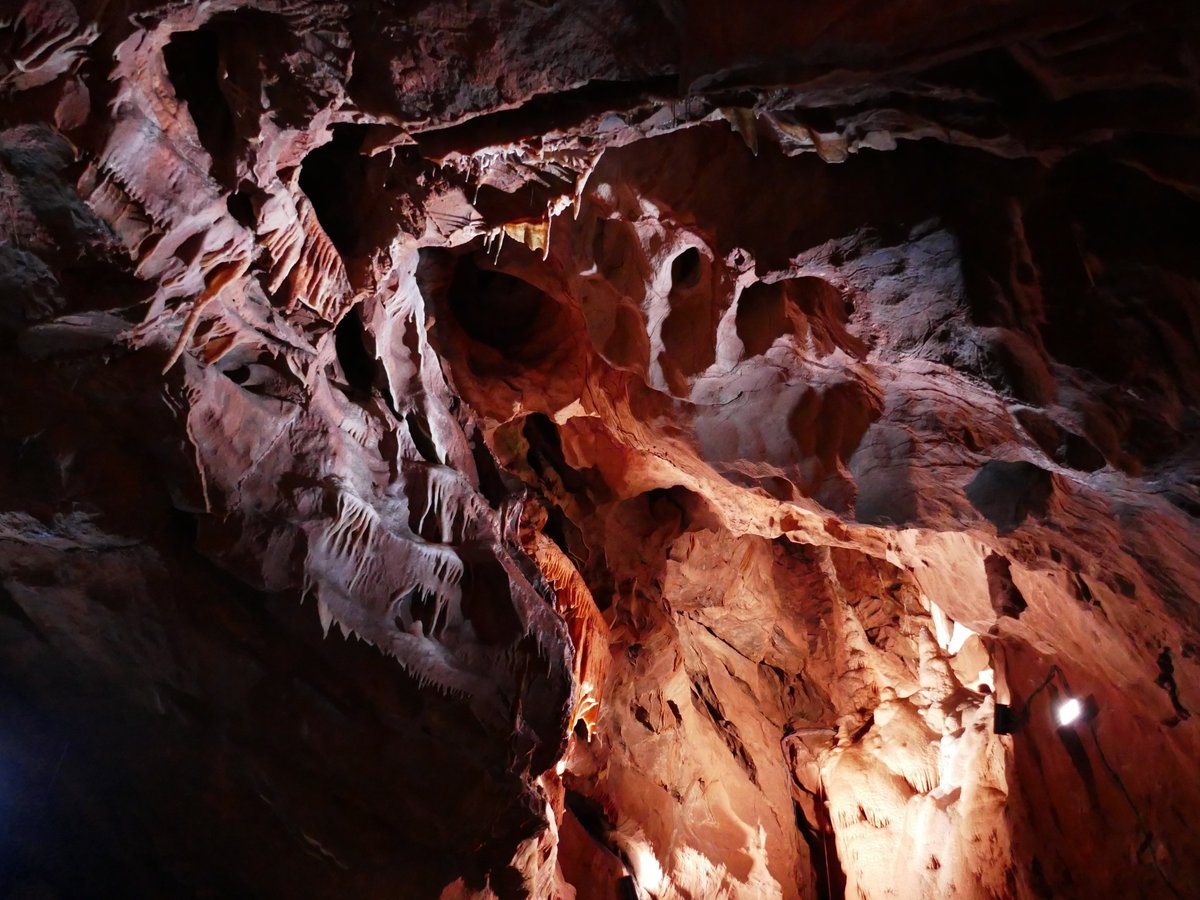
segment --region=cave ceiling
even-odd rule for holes
[[[1200,883],[1200,657],[1200,10],[1193,2],[656,0],[198,0],[8,0],[0,15],[0,897],[601,899],[1191,898]],[[1072,696],[1085,714],[1059,727],[1053,711]]]

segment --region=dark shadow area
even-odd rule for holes
[[[1053,491],[1052,474],[1029,462],[1009,462],[994,460],[985,464],[966,488],[967,497],[975,508],[1002,533],[1015,529],[1029,517],[1044,514]]]
[[[837,854],[836,839],[832,824],[827,813],[825,800],[817,797],[813,803],[817,821],[813,824],[808,821],[800,804],[793,801],[796,826],[809,850],[810,870],[818,900],[845,900],[846,877]]]
[[[235,139],[235,122],[228,103],[221,89],[222,67],[220,37],[212,28],[203,27],[198,30],[174,34],[163,50],[165,65],[178,98],[185,103],[195,125],[200,143],[212,159],[214,175],[226,182],[233,175],[231,153]]]
[[[535,96],[516,108],[473,118],[462,124],[416,134],[420,151],[430,158],[439,158],[451,152],[469,153],[484,147],[516,141],[554,129],[562,129],[583,123],[591,116],[641,105],[648,95],[674,94],[677,90],[677,76],[668,75],[641,81],[622,82],[597,79],[576,89]]]
[[[689,247],[676,256],[671,265],[672,288],[690,288],[698,284],[702,274],[702,257],[697,247]]]
[[[560,434],[556,425],[548,416],[540,413],[532,413],[525,418],[522,433],[529,445],[527,460],[534,471],[547,474],[553,472],[571,494],[578,494],[585,490],[587,482],[582,474],[567,463],[563,452]]]
[[[228,196],[226,202],[229,213],[238,223],[252,230],[256,228],[257,218],[253,203],[248,193],[234,192]]]
[[[337,359],[345,376],[349,388],[358,395],[369,395],[375,384],[376,360],[368,350],[366,344],[366,332],[357,306],[345,314],[335,329],[335,347]]]
[[[404,417],[411,437],[418,451],[425,460],[431,463],[438,464],[442,462],[439,456],[427,418],[419,409],[412,409]]]
[[[1011,565],[1008,559],[995,553],[990,553],[984,562],[986,575],[992,607],[998,616],[1017,618],[1024,612],[1028,605],[1024,597],[1013,581],[1011,575]]]
[[[460,258],[455,266],[448,294],[450,312],[467,337],[476,344],[491,350],[493,354],[471,353],[472,361],[489,367],[501,366],[509,371],[538,365],[558,350],[564,337],[569,334],[568,313],[563,305],[530,283],[499,271],[479,266],[473,258],[465,256]]]
[[[364,126],[344,125],[334,126],[332,140],[313,150],[304,158],[299,177],[300,188],[311,203],[322,228],[343,257],[355,256],[361,232],[361,223],[364,213],[367,160],[360,152],[365,132]]]
[[[462,610],[464,618],[471,623],[481,643],[490,645],[506,643],[517,639],[520,634],[521,624],[513,607],[510,579],[506,571],[489,548],[468,543],[459,549],[464,565],[464,574],[462,584]]]

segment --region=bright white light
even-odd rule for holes
[[[1057,718],[1060,725],[1065,726],[1069,725],[1079,718],[1083,712],[1083,705],[1077,698],[1068,698],[1058,705],[1057,712]]]
[[[566,760],[559,760],[556,764],[555,768],[557,774],[561,776],[565,772],[566,768]]]
[[[961,623],[955,621],[948,644],[946,648],[951,655],[957,654],[969,638],[976,633]]]
[[[655,893],[659,891],[663,885],[665,878],[665,874],[651,848],[641,841],[631,842],[631,847],[633,851],[631,860],[638,883],[648,892]]]

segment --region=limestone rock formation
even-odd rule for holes
[[[620,0],[199,0],[17,0],[0,12],[0,897],[826,898],[1194,897],[1199,883],[1200,622],[1200,8],[1183,0],[745,3]],[[1052,712],[1069,695],[1085,701],[1082,719],[1059,728]]]

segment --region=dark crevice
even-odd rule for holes
[[[349,311],[338,324],[335,330],[335,351],[347,383],[352,391],[368,396],[374,386],[376,362],[366,347],[366,334],[359,311],[355,308]]]
[[[571,789],[566,789],[565,794],[565,805],[583,828],[597,843],[604,847],[608,847],[608,835],[613,831],[613,825],[600,803]]]
[[[673,288],[690,288],[697,284],[701,275],[701,256],[699,250],[695,247],[690,247],[676,256],[672,262],[671,273],[672,284]]]
[[[999,616],[1019,618],[1028,606],[1024,597],[1013,581],[1011,575],[1011,565],[1008,559],[996,553],[991,553],[985,560],[985,570],[991,602],[994,612]]]
[[[1079,471],[1090,472],[1103,468],[1106,463],[1104,456],[1089,440],[1072,432],[1066,432],[1060,454],[1056,456],[1057,461]]]
[[[427,157],[436,159],[453,152],[470,153],[484,147],[517,141],[534,134],[543,134],[551,130],[564,130],[584,122],[590,117],[610,111],[628,110],[644,104],[648,95],[674,95],[677,91],[677,78],[671,75],[640,81],[617,81],[595,80],[577,89],[536,96],[518,108],[476,117],[458,125],[423,132],[416,135],[419,148]]]
[[[573,191],[575,182],[571,177],[563,177],[551,172],[539,173],[539,179],[521,186],[519,190],[506,191],[488,184],[481,184],[472,190],[472,205],[485,222],[507,222],[538,219],[547,205],[556,198]],[[495,260],[499,261],[505,248],[501,245],[495,249]]]
[[[675,720],[677,726],[682,724],[682,717],[678,705],[672,700],[667,699],[667,705]]]
[[[232,175],[231,151],[235,132],[233,115],[220,86],[221,72],[220,40],[218,34],[206,27],[198,30],[174,34],[163,50],[165,65],[177,97],[186,104],[195,126],[200,143],[213,160],[214,174],[223,180]]]
[[[591,558],[591,549],[587,544],[582,531],[567,515],[561,506],[550,504],[547,508],[547,521],[542,531],[554,541],[581,574],[585,571]],[[600,602],[600,598],[596,598],[601,610],[605,608]]]
[[[757,767],[745,746],[736,725],[724,717],[713,689],[707,677],[701,674],[692,678],[692,692],[695,699],[699,701],[699,708],[706,712],[729,750],[755,786],[759,786]]]
[[[526,417],[522,429],[522,433],[529,445],[528,461],[532,468],[540,473],[552,472],[556,474],[566,489],[573,494],[578,494],[585,489],[586,483],[582,474],[566,462],[558,429],[552,419],[542,413],[533,413]]]
[[[437,450],[427,418],[420,411],[413,409],[404,416],[410,435],[417,450],[426,461],[436,464],[442,463]]]
[[[173,506],[167,511],[164,534],[183,547],[190,549],[198,546],[200,533],[200,522],[198,516],[187,510]],[[124,609],[128,603],[128,597],[122,593],[119,597],[119,605],[113,608]]]
[[[613,823],[599,802],[568,788],[565,792],[564,800],[567,811],[574,816],[577,822],[601,850],[613,855],[628,874],[620,878],[615,884],[616,896],[621,900],[643,900],[644,895],[638,888],[631,861],[623,849],[612,841],[610,836],[614,830]]]
[[[556,604],[556,591],[546,578],[536,563],[513,539],[507,545],[510,558],[532,588],[548,607],[554,608]],[[510,535],[510,539],[516,536]]]
[[[1100,603],[1095,597],[1090,587],[1080,573],[1073,573],[1073,580],[1076,596],[1081,602],[1093,607],[1100,607]]]
[[[270,397],[286,403],[304,403],[303,385],[285,363],[275,357],[264,355],[254,360],[239,362],[226,369],[220,369],[221,373],[232,382],[247,391],[261,396]]]
[[[393,607],[396,611],[394,623],[399,630],[411,633],[412,625],[417,625],[425,636],[437,639],[443,636],[448,623],[449,603],[434,592],[420,586],[414,586],[396,602]]]
[[[844,900],[845,895],[846,879],[837,854],[835,835],[824,803],[818,797],[813,804],[816,822],[809,822],[800,803],[793,801],[794,812],[797,828],[808,847],[813,880],[818,900]]]
[[[1178,690],[1174,675],[1174,665],[1172,652],[1168,646],[1162,650],[1158,657],[1157,664],[1160,672],[1155,684],[1167,691],[1176,715],[1179,720],[1184,720],[1190,718],[1190,713],[1181,703],[1178,694]]]
[[[855,744],[861,741],[875,724],[873,712],[865,721],[862,725],[857,728],[850,736],[850,743]]]
[[[479,477],[480,491],[493,509],[499,510],[504,503],[519,492],[522,486],[520,481],[502,469],[496,460],[486,442],[481,436],[476,435],[471,442],[472,457]]]
[[[243,385],[249,380],[251,372],[249,366],[245,365],[241,365],[231,369],[226,370],[222,373],[234,383],[238,385]]]
[[[366,159],[360,152],[365,132],[362,126],[340,125],[334,127],[332,140],[306,155],[300,171],[299,186],[311,203],[322,228],[344,258],[355,254],[360,236],[366,181]]]
[[[1016,412],[1017,419],[1046,455],[1062,465],[1081,471],[1089,472],[1098,470],[1107,464],[1103,455],[1090,440],[1065,429],[1039,410],[1031,409],[1021,409]]]
[[[204,247],[207,236],[206,232],[200,231],[181,242],[172,254],[187,266],[192,265],[200,255]]]
[[[636,882],[631,861],[623,849],[611,841],[610,836],[614,829],[613,823],[601,805],[595,800],[568,788],[565,792],[564,800],[567,811],[574,816],[577,822],[601,850],[614,856],[627,874],[617,880],[615,885],[616,897],[620,900],[643,900],[644,896]]]
[[[654,488],[640,495],[653,522],[660,523],[678,518],[680,532],[704,529],[715,530],[720,527],[720,519],[704,497],[682,486],[674,486],[669,488]]]
[[[201,728],[210,727],[215,723],[214,711],[211,705],[202,698],[180,689],[169,683],[163,683],[157,688],[165,697],[169,705],[181,720],[192,726]]]
[[[467,543],[458,550],[465,566],[462,582],[462,615],[473,627],[477,637],[486,645],[503,644],[517,639],[521,633],[521,623],[513,606],[511,581],[504,565],[486,548],[474,543]]]
[[[724,638],[717,634],[711,626],[691,616],[687,616],[694,622],[702,626],[714,640],[722,644],[752,664],[756,664],[756,660],[747,657],[744,652],[740,650]]]
[[[257,219],[253,203],[249,194],[241,192],[234,192],[227,197],[226,202],[227,208],[231,216],[242,226],[252,230],[256,227]]]
[[[572,556],[567,540],[564,525],[566,518],[560,507],[552,505],[547,509],[547,520],[542,532],[553,541],[564,554]]]

